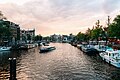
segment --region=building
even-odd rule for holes
[[[20,40],[26,42],[26,43],[33,42],[34,41],[35,33],[35,29],[31,29],[33,30],[20,30]]]
[[[13,22],[6,20],[0,20],[0,23],[1,27],[0,25],[1,30],[5,30],[4,31],[0,31],[0,45],[15,45],[20,43],[23,42],[27,43],[28,42],[33,42],[33,38],[35,37],[35,29],[29,30],[20,30],[20,28],[19,24],[17,24]]]
[[[20,26],[19,25],[12,22],[10,22],[10,26],[12,35],[12,40],[15,40],[16,41],[20,40]]]
[[[55,34],[50,36],[51,42],[61,42],[62,40],[62,39],[61,35],[57,35]]]
[[[71,34],[69,36],[67,35],[57,35],[55,34],[50,36],[50,40],[53,42],[60,42],[67,43],[73,41],[75,36]]]
[[[68,36],[66,35],[62,35],[62,42],[64,43],[68,42]]]
[[[2,43],[6,43],[7,44],[8,43],[13,44],[17,41],[20,40],[20,26],[18,24],[5,20],[1,20],[0,22],[2,25],[2,27],[5,31],[1,33],[1,37]]]

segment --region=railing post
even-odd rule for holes
[[[9,58],[10,64],[10,80],[17,80],[16,77],[16,58]]]
[[[16,58],[13,58],[13,80],[16,80]]]
[[[10,64],[10,80],[12,80],[12,74],[13,76],[12,71],[12,58],[9,58]]]

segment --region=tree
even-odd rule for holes
[[[102,28],[100,28],[96,27],[93,31],[92,29],[91,36],[91,38],[94,39],[99,39],[97,38],[101,36],[103,31]]]
[[[79,32],[76,36],[76,39],[79,41],[85,41],[86,39],[86,35],[83,33]]]
[[[89,28],[88,28],[85,34],[86,34],[86,39],[89,40],[90,40],[91,36],[91,34],[92,30]]]
[[[9,39],[12,34],[11,35],[11,30],[9,26],[9,24],[4,21],[1,20],[0,23],[0,39],[5,39],[3,38]]]
[[[113,21],[113,23],[109,25],[108,29],[108,33],[109,37],[115,37],[120,39],[120,15],[117,15]]]
[[[41,41],[42,40],[42,36],[39,34],[40,35],[36,35],[34,38],[35,41]]]
[[[43,36],[43,40],[48,41],[50,41],[50,37],[48,36],[44,37]]]
[[[3,14],[1,10],[0,12],[0,20],[4,20],[5,19],[6,20],[7,19]]]
[[[91,31],[91,38],[94,39],[99,40],[97,39],[103,35],[103,33],[102,25],[100,25],[100,23],[99,19],[96,23],[95,27],[93,27],[93,29]]]
[[[27,40],[31,40],[31,38],[30,34],[27,34]]]

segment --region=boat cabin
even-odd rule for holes
[[[115,59],[120,59],[120,50],[114,50],[110,49],[112,50],[107,50],[105,53],[106,55]]]

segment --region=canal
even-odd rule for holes
[[[108,64],[101,60],[101,59],[98,55],[94,56],[89,56],[82,52],[78,49],[77,48],[70,45],[71,44],[63,43],[54,43],[50,44],[56,46],[56,50],[46,53],[39,53],[39,47],[25,51],[20,51],[4,52],[0,52],[0,69],[3,69],[3,67],[7,69],[9,64],[8,58],[11,57],[16,57],[17,59],[17,80],[119,80],[120,78],[120,69],[116,68],[115,67]]]

